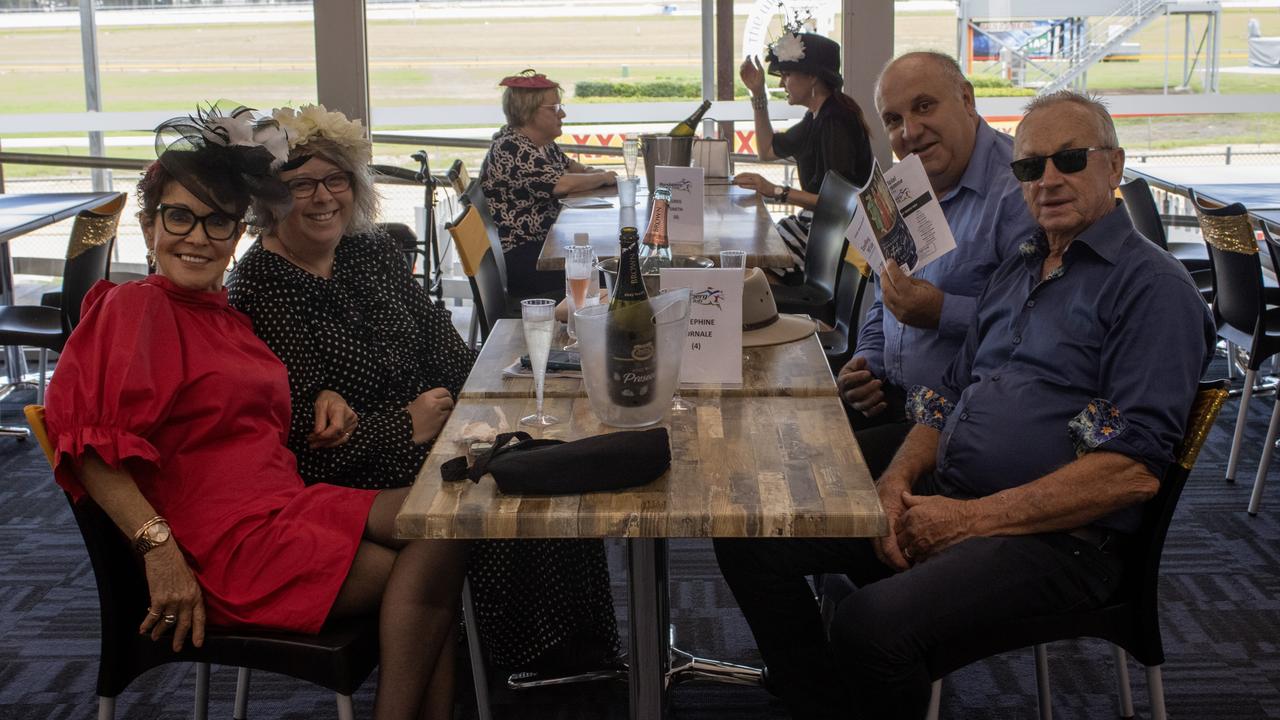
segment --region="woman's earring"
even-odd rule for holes
[[[145,256],[149,266],[154,267],[156,262],[156,255],[154,249],[149,248],[146,252]]]

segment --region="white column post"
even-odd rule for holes
[[[844,91],[855,99],[862,108],[869,127],[873,151],[882,168],[888,168],[892,161],[891,150],[874,104],[874,84],[880,70],[893,56],[894,20],[894,3],[877,0],[842,0],[841,46],[844,54],[842,72],[845,79]]]
[[[350,118],[362,120],[366,126],[370,125],[366,14],[364,0],[313,0],[314,18],[317,96],[320,103],[330,110],[341,111]]]
[[[86,96],[86,111],[101,112],[101,89],[96,38],[96,20],[93,0],[81,0],[80,7],[83,72]],[[111,184],[110,171],[105,169],[92,169],[91,174],[93,191],[109,191]],[[102,131],[90,131],[88,135],[90,156],[100,157],[105,155],[105,146]]]

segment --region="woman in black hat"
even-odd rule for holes
[[[805,106],[808,110],[799,124],[775,134],[769,118],[764,70],[756,57],[747,57],[740,67],[740,76],[751,94],[758,156],[762,162],[784,157],[794,159],[798,166],[799,188],[775,184],[757,173],[739,173],[734,180],[737,185],[755,190],[763,196],[800,207],[801,213],[783,219],[779,224],[779,231],[796,262],[796,267],[783,272],[784,279],[799,281],[803,277],[805,249],[812,209],[816,207],[820,186],[828,170],[835,170],[856,186],[864,185],[870,173],[873,158],[863,112],[855,100],[843,92],[838,43],[815,33],[787,32],[769,47],[766,57],[769,74],[779,76],[788,104]]]

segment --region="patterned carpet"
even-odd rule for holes
[[[1254,402],[1239,483],[1231,487],[1221,480],[1238,402],[1228,402],[1183,496],[1165,552],[1162,592],[1163,622],[1167,656],[1164,679],[1170,717],[1225,720],[1280,717],[1280,486],[1273,487],[1256,519],[1244,512],[1272,400],[1266,398]],[[0,681],[0,717],[8,720],[86,718],[95,712],[94,684],[97,667],[97,598],[91,570],[69,511],[35,444],[0,438]],[[706,656],[748,663],[759,661],[751,637],[718,573],[708,542],[672,542],[671,603],[678,645]],[[1035,683],[1030,649],[980,662],[949,677],[943,697],[943,718],[1008,720],[1036,718]],[[1065,720],[1115,717],[1114,673],[1109,649],[1100,641],[1061,642],[1050,647],[1054,716]],[[495,717],[558,720],[627,717],[627,687],[617,683],[496,697]],[[672,717],[684,720],[787,718],[787,713],[760,689],[697,683],[676,688],[671,699]],[[146,674],[118,699],[117,717],[141,720],[190,716],[194,670],[172,665]],[[255,718],[336,718],[332,695],[290,678],[258,673],[253,678],[250,713]],[[230,718],[235,676],[234,668],[213,669],[211,715]],[[1131,666],[1138,716],[1150,717],[1145,682],[1139,667]],[[611,546],[620,619],[624,610],[620,546]],[[373,681],[356,696],[357,716],[370,716]],[[0,424],[17,421],[19,404],[7,401],[0,412]]]

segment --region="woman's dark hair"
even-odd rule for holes
[[[869,139],[871,135],[870,129],[867,123],[863,112],[859,104],[853,98],[842,91],[841,87],[837,86],[833,86],[825,79],[819,77],[819,81],[824,83],[828,88],[841,106],[855,114],[863,130],[865,136]]]
[[[137,217],[144,222],[150,222],[154,217],[160,203],[165,188],[174,178],[161,162],[155,161],[146,167],[138,183],[136,192],[138,209]]]

